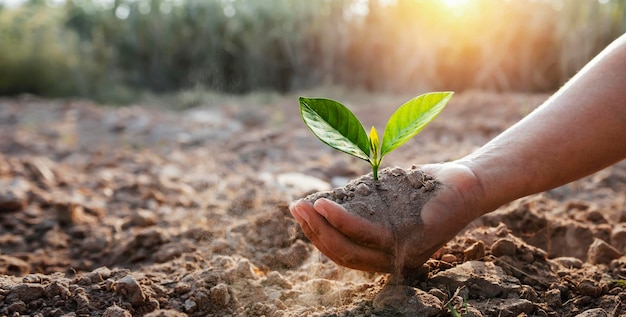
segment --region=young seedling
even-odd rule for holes
[[[421,95],[412,99],[398,108],[387,122],[381,143],[376,129],[372,127],[368,136],[361,123],[349,109],[337,101],[323,98],[311,98],[299,97],[301,117],[310,130],[324,143],[333,148],[369,162],[372,167],[374,181],[378,179],[378,170],[381,165],[382,157],[399,147],[416,135],[441,112],[452,96],[454,92],[434,92]]]

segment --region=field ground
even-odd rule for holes
[[[338,186],[369,171],[369,165],[327,148],[310,133],[299,118],[296,96],[275,98],[260,105],[245,99],[203,104],[186,110],[169,111],[157,106],[105,107],[86,101],[54,101],[30,97],[0,100],[0,316],[449,316],[448,303],[466,316],[618,316],[626,313],[626,202],[626,161],[573,183],[513,202],[475,222],[428,260],[426,279],[400,288],[403,295],[376,300],[388,276],[341,268],[323,256],[307,240],[287,211],[288,203],[309,193]],[[469,92],[456,95],[438,119],[406,145],[385,158],[387,167],[453,160],[472,151],[537,107],[548,95],[500,94]],[[356,96],[348,106],[369,126],[383,130],[386,119],[403,100],[398,97]]]

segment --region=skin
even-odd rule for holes
[[[513,200],[557,187],[591,174],[626,158],[626,35],[623,35],[606,48],[556,93],[530,114],[476,151],[457,161],[419,166],[444,184],[422,209],[423,233],[416,227],[414,236],[405,236],[401,248],[395,248],[393,233],[390,229],[349,213],[339,205],[322,198],[313,205],[300,200],[290,205],[290,210],[305,234],[321,252],[338,264],[359,270],[381,272],[393,272],[397,257],[404,259],[402,270],[409,271],[419,267],[436,251],[473,220]]]

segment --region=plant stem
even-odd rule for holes
[[[377,181],[378,179],[378,172],[379,166],[377,165],[372,165],[373,175],[374,180]]]

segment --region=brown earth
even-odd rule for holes
[[[515,201],[476,221],[434,255],[424,267],[423,279],[411,285],[384,286],[389,275],[361,272],[339,267],[320,254],[306,239],[288,213],[287,203],[311,193],[345,185],[348,181],[369,172],[368,164],[327,148],[308,131],[298,116],[296,96],[259,104],[244,99],[206,105],[183,111],[169,111],[153,106],[115,108],[98,106],[86,101],[52,101],[35,98],[0,99],[0,316],[450,316],[449,305],[466,316],[618,316],[626,314],[626,189],[626,165],[625,161],[566,186]],[[436,121],[410,142],[385,158],[385,166],[399,166],[451,160],[467,154],[516,121],[547,98],[543,95],[471,93],[457,94]],[[396,107],[409,98],[353,95],[348,105],[366,125],[381,127]]]

